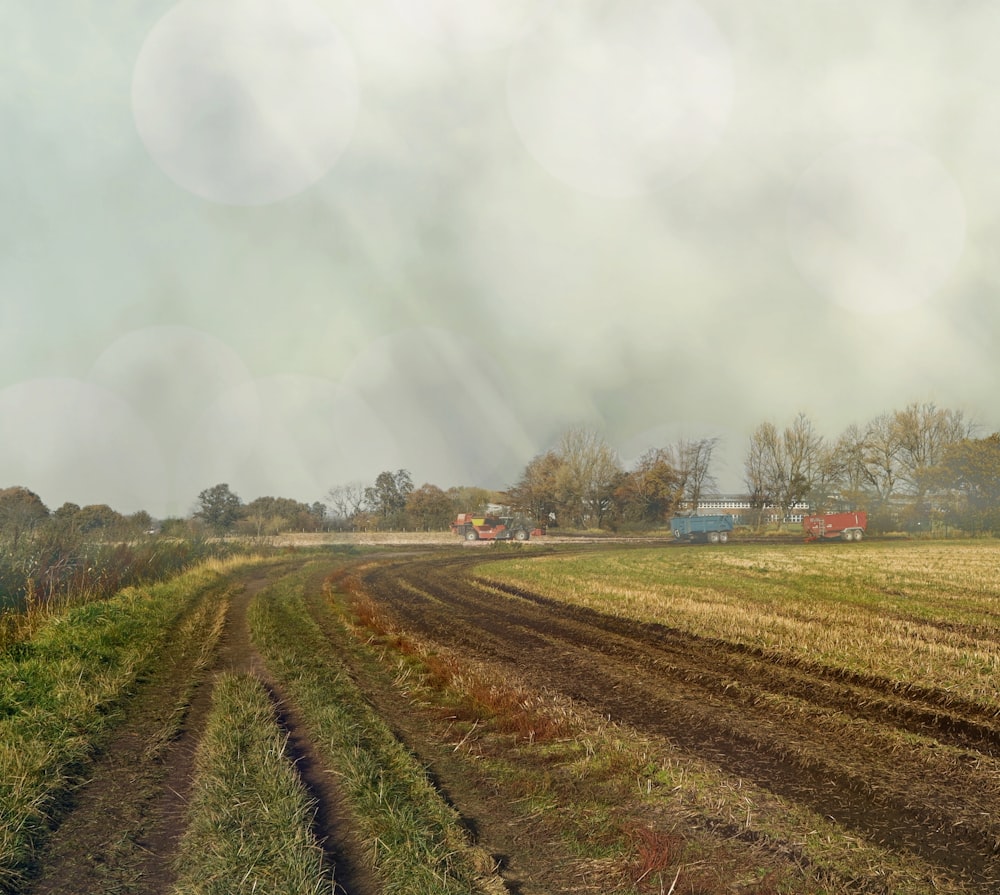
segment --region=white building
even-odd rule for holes
[[[748,495],[742,494],[709,494],[700,499],[696,515],[711,515],[724,514],[733,516],[734,524],[751,524],[755,519],[755,510]],[[783,519],[784,523],[800,523],[804,517],[809,514],[809,504],[800,501],[793,505]],[[779,509],[771,504],[764,504],[764,521],[775,524],[779,521]],[[689,512],[688,508],[683,501],[679,508],[681,512]]]

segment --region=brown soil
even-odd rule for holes
[[[896,682],[795,662],[723,641],[711,641],[662,626],[614,618],[523,591],[485,587],[469,578],[468,569],[478,556],[381,564],[363,573],[364,586],[375,599],[386,603],[403,627],[460,652],[504,663],[546,688],[559,692],[611,718],[668,741],[732,774],[835,819],[845,829],[899,853],[918,855],[945,875],[975,891],[999,891],[1000,849],[994,810],[1000,777],[1000,718],[979,706],[957,702],[947,692],[898,686]],[[900,751],[898,733],[910,734],[908,750]]]
[[[465,655],[511,667],[541,690],[554,691],[767,790],[835,819],[845,829],[903,855],[915,854],[970,892],[1000,891],[1000,849],[993,815],[1000,777],[1000,720],[977,706],[958,704],[945,692],[902,688],[887,680],[837,672],[663,627],[613,618],[518,590],[487,587],[471,577],[471,566],[483,560],[481,551],[416,550],[407,555],[383,556],[357,567],[366,592],[410,631]],[[165,642],[163,656],[132,699],[119,732],[103,753],[41,858],[30,895],[109,893],[162,895],[174,881],[171,863],[183,826],[194,753],[208,710],[214,676],[229,670],[256,674],[270,690],[301,775],[318,803],[316,831],[336,872],[339,895],[370,895],[378,890],[365,870],[329,770],[303,732],[298,713],[275,685],[251,641],[245,613],[251,597],[298,561],[249,574],[232,596],[224,633],[208,671],[199,676],[181,638]],[[496,856],[512,895],[602,891],[601,878],[580,879],[565,845],[536,834],[533,824],[514,812],[505,794],[488,788],[397,691],[352,669],[375,708],[416,753],[483,846]],[[188,705],[180,734],[150,759],[148,746],[178,704]],[[310,598],[315,617],[332,638],[340,636],[322,610],[318,582]],[[913,748],[903,753],[887,745],[902,731],[912,736]],[[760,844],[793,857],[795,843]]]

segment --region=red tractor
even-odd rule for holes
[[[457,514],[456,520],[449,524],[453,533],[462,536],[466,541],[489,540],[506,540],[527,541],[533,535],[543,534],[541,530],[533,527],[522,519],[511,516],[489,516],[476,517],[468,513]]]
[[[846,541],[860,541],[864,536],[867,525],[867,514],[863,511],[854,512],[832,513],[803,517],[803,527],[806,533],[806,539],[810,541],[838,539]]]

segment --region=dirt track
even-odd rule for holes
[[[363,574],[365,587],[377,601],[386,604],[405,627],[452,648],[516,667],[524,676],[650,734],[666,737],[685,751],[711,761],[724,770],[835,819],[845,829],[897,852],[917,854],[972,891],[1000,891],[1000,827],[992,812],[1000,797],[1000,722],[974,705],[957,704],[946,692],[908,688],[890,681],[795,663],[726,642],[706,640],[667,628],[612,618],[521,591],[490,588],[470,577],[471,564],[482,561],[482,555],[384,562]],[[900,749],[900,732],[907,735],[907,749]]]
[[[442,551],[417,548],[404,554],[367,557],[356,566],[365,591],[406,629],[465,655],[509,666],[538,688],[559,693],[740,778],[834,819],[846,831],[899,853],[917,855],[972,893],[1000,891],[1000,822],[993,817],[1000,798],[1000,719],[974,705],[957,703],[949,694],[795,662],[724,641],[705,640],[670,628],[614,618],[514,589],[493,587],[472,577],[473,566],[491,558],[479,550]],[[270,685],[301,773],[319,804],[318,835],[327,844],[329,860],[352,874],[338,875],[338,892],[375,892],[329,782],[331,777],[302,733],[296,709],[277,692],[250,638],[245,612],[251,596],[298,562],[291,559],[286,567],[252,572],[230,590],[224,630],[204,674],[194,671],[195,655],[178,653],[183,641],[168,645],[158,671],[141,689],[118,738],[110,745],[41,860],[32,895],[87,891],[168,892],[172,883],[171,861],[183,826],[183,803],[215,672],[250,671]],[[478,790],[476,781],[443,763],[434,769],[473,829],[481,822],[508,831],[489,843],[516,864],[522,823],[510,814],[502,795]],[[510,883],[512,891],[578,891],[570,879],[555,879],[557,862],[534,844],[519,866],[526,889]],[[406,741],[434,735],[396,694],[369,692],[373,701]],[[147,743],[173,705],[189,700],[179,736],[149,761]],[[840,879],[840,891],[889,891],[868,880]],[[802,863],[793,841],[760,844]],[[743,830],[719,829],[724,838],[747,835]],[[321,599],[317,572],[314,600]]]
[[[174,884],[177,847],[185,827],[185,808],[194,775],[194,755],[210,709],[215,678],[222,673],[255,674],[272,695],[278,720],[288,737],[287,750],[316,805],[315,831],[329,866],[338,868],[334,895],[367,895],[377,890],[363,863],[361,846],[346,821],[340,795],[311,742],[302,731],[296,707],[288,702],[275,684],[252,641],[246,614],[252,597],[298,562],[265,570],[253,570],[234,582],[224,602],[224,625],[203,669],[196,664],[202,641],[168,637],[156,668],[150,670],[127,710],[123,725],[99,758],[52,839],[39,858],[36,876],[29,888],[30,895],[78,895],[82,892],[157,895],[169,892]],[[165,718],[175,711],[183,712],[183,721],[176,733],[153,752],[149,743],[157,741]]]

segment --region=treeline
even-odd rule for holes
[[[797,513],[856,509],[867,510],[873,530],[933,531],[948,526],[974,533],[1000,531],[1000,433],[975,438],[975,424],[960,411],[937,407],[932,403],[913,403],[901,410],[883,413],[863,424],[854,424],[830,439],[802,412],[781,428],[772,421],[762,422],[749,436],[743,465],[745,493],[736,495],[750,506],[743,514],[753,526],[778,525]],[[578,528],[658,527],[678,512],[696,511],[704,498],[717,488],[712,464],[717,438],[686,439],[647,451],[631,468],[624,468],[615,453],[597,433],[573,429],[564,435],[557,448],[533,457],[518,481],[505,494],[506,502],[544,524]]]
[[[767,516],[770,507],[786,515],[793,507],[804,504],[816,511],[856,508],[869,511],[876,529],[928,530],[947,524],[973,533],[1000,530],[1000,433],[975,438],[975,424],[960,411],[936,407],[933,403],[913,404],[901,410],[881,414],[862,425],[851,425],[833,440],[821,435],[806,414],[800,414],[783,429],[768,421],[758,426],[750,436],[744,467],[746,489],[759,519]]]
[[[225,483],[202,491],[199,497],[199,507],[189,520],[167,520],[162,526],[164,533],[180,535],[187,531],[265,538],[286,532],[408,530],[445,531],[458,512],[481,511],[502,498],[501,492],[475,487],[453,487],[446,491],[433,484],[425,484],[415,489],[409,470],[381,472],[372,484],[355,482],[331,487],[324,501],[307,504],[284,498],[262,497],[246,503]]]
[[[682,439],[673,444],[650,449],[629,469],[624,468],[616,453],[597,432],[573,428],[564,434],[556,448],[540,454],[530,461],[519,480],[505,492],[506,502],[546,527],[587,528],[653,527],[665,523],[681,505],[697,507],[704,495],[715,489],[716,481],[711,468],[718,438]]]
[[[960,411],[937,407],[932,403],[913,403],[902,409],[881,414],[863,424],[854,424],[835,437],[825,436],[803,412],[784,425],[763,421],[749,436],[744,457],[744,492],[733,496],[748,504],[742,520],[760,528],[806,511],[868,510],[872,530],[932,531],[946,525],[973,533],[1000,530],[1000,433],[977,439],[974,424]],[[457,512],[483,512],[490,503],[505,506],[548,528],[635,530],[663,527],[675,513],[696,511],[706,497],[716,493],[717,481],[713,465],[718,437],[686,438],[648,450],[628,468],[598,432],[577,428],[564,433],[555,448],[538,454],[528,463],[518,480],[502,491],[455,487],[446,491],[428,483],[415,490],[408,471],[382,472],[374,484],[341,485],[331,489],[326,498],[329,527],[352,529],[444,529]]]
[[[322,499],[309,504],[282,497],[259,497],[246,504],[226,483],[202,490],[196,510],[187,518],[156,521],[145,510],[125,516],[104,505],[78,506],[68,502],[51,512],[31,490],[21,487],[0,488],[0,609],[71,592],[107,590],[166,574],[214,547],[213,535],[234,535],[254,541],[287,531],[354,530],[445,530],[459,512],[485,513],[492,505],[506,506],[546,528],[654,529],[665,525],[674,513],[695,511],[717,489],[713,465],[718,438],[685,439],[650,449],[627,469],[599,433],[579,428],[566,431],[555,447],[532,458],[516,481],[500,492],[468,485],[444,490],[428,482],[416,488],[408,469],[381,472],[373,482],[335,485]],[[946,525],[975,534],[1000,531],[1000,432],[977,438],[975,425],[960,411],[915,403],[852,426],[830,438],[802,412],[784,426],[764,421],[749,436],[743,463],[747,522],[761,527],[807,510],[865,509],[874,530],[935,531]]]

